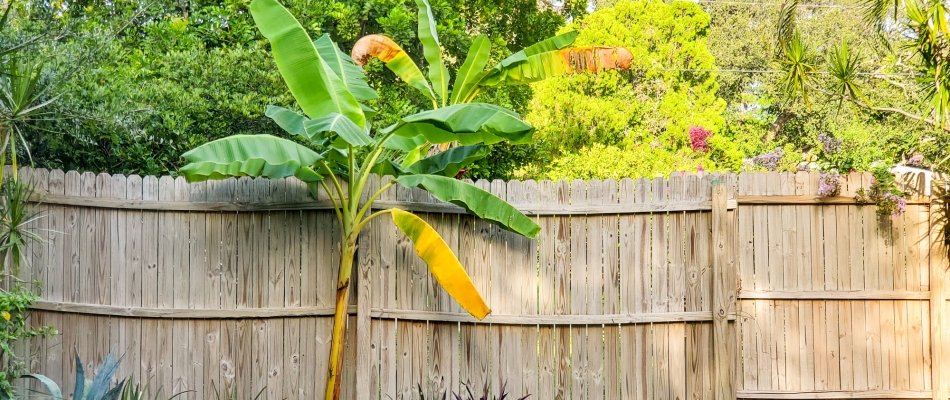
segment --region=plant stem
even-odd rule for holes
[[[361,221],[363,216],[371,207],[374,201],[386,190],[395,184],[395,181],[391,181],[382,187],[375,193],[370,197],[366,203],[358,213],[355,219],[357,221]]]
[[[337,287],[333,330],[329,361],[328,377],[325,395],[325,400],[339,400],[341,384],[341,375],[344,358],[345,339],[347,327],[349,289],[350,279],[356,249],[355,234],[347,237],[343,243],[339,272],[339,281]]]

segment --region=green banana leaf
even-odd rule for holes
[[[442,57],[441,46],[438,37],[435,20],[430,6],[427,0],[415,0],[419,8],[418,17],[418,36],[423,46],[424,57],[427,61],[429,70],[428,75],[435,92],[443,107],[448,104],[448,83],[450,79],[450,74],[443,61]]]
[[[396,177],[404,175],[405,173],[399,165],[390,160],[386,159],[386,160],[377,161],[377,163],[371,168],[371,172],[380,176],[386,176],[388,175]]]
[[[422,112],[402,118],[396,125],[386,128],[394,130],[395,135],[406,137],[422,136],[429,142],[434,144],[458,141],[462,145],[481,143],[492,144],[505,140],[518,144],[530,143],[533,127],[522,121],[517,113],[498,106],[485,103],[465,103]]]
[[[406,172],[414,174],[423,174],[440,175],[448,177],[455,177],[462,169],[474,162],[487,156],[490,152],[488,147],[484,145],[479,144],[468,146],[454,147],[418,161],[405,168]]]
[[[348,118],[338,113],[331,113],[326,116],[321,118],[312,119],[304,123],[307,138],[319,138],[321,133],[328,132],[332,132],[337,134],[342,142],[338,141],[333,144],[336,147],[346,147],[347,144],[357,147],[375,144],[375,141],[369,136],[359,127]]]
[[[533,239],[541,229],[537,224],[514,207],[496,196],[479,188],[457,179],[434,175],[405,175],[397,178],[396,182],[406,187],[418,187],[427,191],[439,200],[452,203],[462,207],[470,213],[510,231],[511,231]]]
[[[505,83],[512,83],[505,79],[507,75],[507,70],[514,68],[521,64],[531,62],[529,59],[533,56],[545,53],[557,54],[556,52],[571,45],[576,39],[578,32],[574,31],[555,36],[544,40],[519,51],[504,59],[492,67],[481,80],[478,84],[480,86],[496,86]],[[536,58],[534,62],[541,61],[543,58]]]
[[[312,170],[310,166],[323,158],[311,149],[291,141],[268,135],[235,135],[213,141],[186,152],[183,156],[190,163],[181,168],[180,173],[191,182],[223,179],[230,177],[250,176],[257,177],[261,176],[273,179],[294,176],[306,182],[320,181],[322,177]]]
[[[464,102],[477,87],[478,83],[486,73],[484,70],[489,60],[490,56],[491,43],[487,36],[483,35],[479,35],[473,42],[462,66],[459,70],[454,83],[452,94],[452,104],[458,104]]]
[[[262,35],[270,41],[276,63],[281,74],[301,108],[311,118],[318,118],[334,112],[345,115],[361,128],[365,125],[365,117],[356,99],[346,86],[321,57],[305,30],[289,12],[275,0],[254,0],[250,7],[253,18]]]
[[[355,99],[359,101],[364,101],[378,98],[378,94],[368,85],[363,69],[354,62],[351,57],[340,50],[336,43],[331,40],[328,34],[324,34],[314,41],[314,45],[321,57],[328,65],[335,74],[341,79]]]
[[[304,123],[309,119],[291,110],[282,107],[271,105],[267,105],[265,111],[265,115],[274,121],[285,131],[293,135],[309,138],[306,134],[306,130],[304,127]]]
[[[408,136],[391,135],[380,145],[384,148],[392,150],[398,150],[404,152],[410,152],[419,147],[427,143],[427,139],[422,135]],[[395,129],[395,125],[387,128]]]
[[[422,159],[428,153],[432,146],[430,143],[426,142],[425,143],[416,148],[411,150],[404,156],[402,161],[400,165],[404,168],[409,166]]]

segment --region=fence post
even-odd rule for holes
[[[733,377],[730,349],[736,346],[730,346],[730,339],[728,333],[728,317],[735,313],[736,294],[735,261],[735,244],[734,221],[728,214],[727,199],[729,187],[726,183],[726,176],[712,182],[712,218],[713,260],[712,266],[713,288],[712,308],[713,320],[713,385],[715,400],[735,399],[735,388]]]
[[[946,304],[947,300],[946,289],[946,278],[948,266],[948,257],[944,234],[944,229],[947,223],[944,197],[947,193],[946,186],[947,182],[941,177],[934,177],[931,194],[930,223],[929,237],[931,246],[930,255],[930,303],[931,325],[930,329],[932,348],[932,398],[946,400],[948,396],[947,392],[948,380],[950,380],[950,369],[947,364],[947,350],[944,337],[946,333]]]

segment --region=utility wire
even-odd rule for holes
[[[645,68],[648,69],[663,71],[682,72],[704,72],[727,73],[741,73],[758,74],[781,73],[787,73],[787,71],[780,70],[760,69],[724,69],[720,70],[708,69],[694,69],[672,68]],[[924,76],[923,75],[915,73],[884,73],[862,72],[857,72],[856,75],[865,76],[893,76],[916,77]],[[808,74],[827,75],[830,73],[826,71],[815,71]]]
[[[754,2],[733,1],[725,0],[687,0],[696,3],[716,4],[735,5],[744,5],[775,6],[780,6],[784,3]],[[840,9],[854,9],[867,8],[862,6],[850,6],[830,4],[798,4],[797,7],[804,8],[817,8]]]

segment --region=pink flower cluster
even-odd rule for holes
[[[923,155],[918,153],[914,155],[908,160],[908,164],[911,165],[915,166],[919,166],[923,163],[924,157]]]
[[[705,153],[709,152],[709,137],[711,137],[711,132],[700,126],[692,126],[689,130],[689,134],[693,150],[696,151]]]

